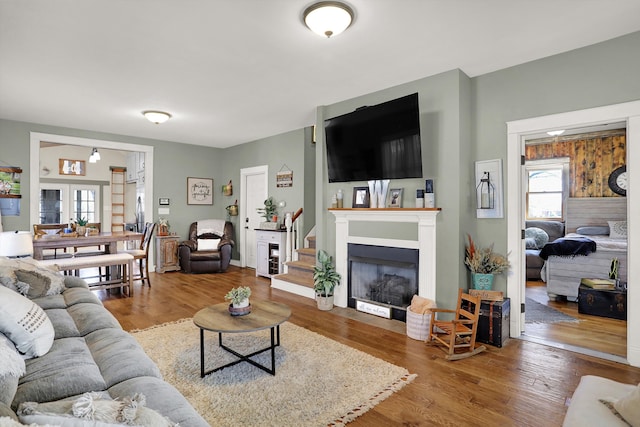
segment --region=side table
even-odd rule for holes
[[[155,239],[156,244],[155,249],[155,269],[156,273],[163,273],[167,271],[176,271],[180,270],[178,255],[178,246],[180,237],[176,235],[159,236],[156,234]]]

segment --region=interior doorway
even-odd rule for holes
[[[547,263],[538,255],[544,245],[557,239],[577,237],[572,225],[580,221],[603,226],[619,212],[612,211],[624,206],[625,198],[614,193],[607,184],[607,179],[614,169],[626,163],[626,134],[625,123],[615,123],[604,126],[578,128],[541,137],[535,135],[525,140],[525,175],[522,192],[525,203],[524,211],[526,260],[525,317],[523,338],[556,347],[565,348],[618,361],[625,361],[627,352],[627,321],[582,313],[575,296],[556,294],[559,274],[564,282],[579,283],[580,277],[592,277],[576,268],[589,261],[583,260],[576,267],[569,261]],[[606,245],[612,242],[603,230],[585,230],[585,237],[598,243],[599,256],[616,257],[620,252],[608,253]],[[593,200],[593,204],[602,203],[602,209],[584,210],[579,213],[581,219],[576,219],[575,202]],[[593,267],[603,278],[608,274],[609,264],[605,268]],[[565,272],[570,267],[574,273]],[[616,246],[624,243],[615,241]]]
[[[640,101],[624,103],[520,120],[507,123],[507,211],[507,248],[512,260],[512,270],[507,279],[507,292],[512,301],[512,306],[519,307],[525,302],[525,242],[521,235],[524,225],[524,201],[522,195],[524,176],[524,169],[521,165],[525,142],[528,136],[551,129],[568,129],[619,122],[625,122],[627,131],[627,163],[629,170],[634,168],[640,171],[640,150],[636,150],[640,143]],[[640,366],[640,310],[640,292],[630,287],[627,297],[627,350],[626,361],[633,366]],[[634,212],[640,212],[640,196],[634,196],[633,188],[640,188],[640,174],[634,176],[631,172],[628,176],[628,186],[630,190],[627,195],[628,241],[629,260],[634,258],[632,254],[640,253],[640,231],[635,229],[631,220]],[[524,313],[520,315],[512,315],[510,323],[510,336],[519,338],[524,330]],[[628,269],[628,281],[633,283],[635,278],[640,276],[640,266],[630,262]]]
[[[240,263],[242,267],[256,268],[257,264],[257,250],[255,229],[259,228],[261,218],[256,209],[264,207],[264,202],[268,197],[268,165],[254,167],[241,169],[241,193],[240,216],[242,225],[240,229],[240,239],[242,243],[240,249]]]

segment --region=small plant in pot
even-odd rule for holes
[[[499,274],[508,270],[510,266],[508,259],[503,255],[493,252],[493,244],[486,248],[477,248],[471,236],[467,233],[468,244],[465,248],[465,264],[471,272],[474,289],[491,290],[493,285],[493,279],[495,274]]]
[[[333,309],[334,289],[340,282],[341,277],[336,271],[332,261],[332,257],[324,250],[320,250],[318,253],[318,257],[319,265],[314,266],[314,289],[316,293],[316,299],[318,307],[321,310],[327,311]]]
[[[86,227],[88,223],[87,219],[83,217],[81,217],[76,220],[75,221],[76,226],[75,224],[76,233],[79,235],[85,235],[86,231]]]
[[[264,208],[257,208],[258,213],[265,218],[265,222],[271,222],[273,216],[277,214],[277,207],[275,201],[271,195],[269,198],[264,201]]]
[[[232,288],[225,296],[225,300],[232,301],[230,305],[229,310],[232,315],[242,315],[247,314],[251,311],[251,307],[249,302],[249,298],[251,294],[251,290],[249,286],[241,287],[236,288]]]

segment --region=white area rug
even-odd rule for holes
[[[189,318],[132,333],[148,354],[158,365],[165,380],[174,385],[212,426],[312,426],[343,425],[370,409],[413,380],[417,376],[404,369],[287,322],[280,326],[281,344],[276,350],[276,376],[271,375],[245,362],[220,370],[200,379],[199,330]],[[267,347],[270,342],[269,330],[248,334],[223,334],[224,344],[244,354]],[[235,360],[234,356],[219,348],[217,334],[205,331],[205,369],[209,370]],[[270,366],[270,351],[254,357],[257,362]]]

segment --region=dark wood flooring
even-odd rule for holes
[[[188,275],[178,272],[151,275],[152,288],[136,283],[132,297],[128,298],[105,291],[96,291],[106,306],[128,331],[189,317],[205,306],[224,301],[223,296],[230,289],[239,285],[250,286],[253,291],[252,298],[269,299],[287,304],[292,308],[291,322],[407,369],[418,376],[413,382],[353,422],[353,426],[560,426],[566,411],[565,404],[583,375],[599,375],[619,381],[636,384],[640,382],[640,369],[621,364],[518,339],[509,339],[501,349],[489,345],[487,351],[471,358],[452,362],[446,361],[440,349],[409,338],[404,333],[404,324],[337,308],[330,312],[319,311],[312,300],[270,288],[269,280],[255,277],[254,270],[231,267],[227,273],[212,275]],[[318,396],[318,404],[322,404],[322,396]]]

